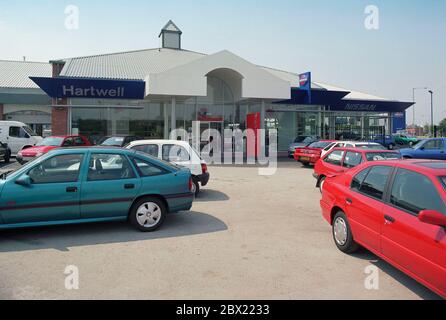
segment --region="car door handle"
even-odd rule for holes
[[[346,201],[347,204],[349,205],[353,204],[353,200],[349,198],[347,198]]]
[[[126,189],[134,189],[135,187],[135,185],[133,184],[127,184],[123,187]]]
[[[392,217],[388,215],[385,215],[384,217],[387,223],[394,223],[396,220]]]
[[[78,191],[78,188],[76,187],[67,187],[66,190],[66,192],[70,193],[74,193]]]

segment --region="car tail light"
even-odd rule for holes
[[[201,164],[202,172],[203,174],[207,173],[208,168],[207,170],[207,164],[203,163]]]
[[[193,182],[192,177],[190,177],[188,185],[189,186],[189,190],[192,191],[193,187]]]

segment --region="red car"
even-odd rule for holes
[[[414,160],[399,160],[401,161],[369,162],[348,171],[344,174],[326,180],[320,204],[324,218],[331,224],[335,244],[343,253],[351,254],[360,246],[364,247],[446,299],[446,161]]]
[[[88,139],[82,136],[76,135],[72,136],[54,136],[48,137],[44,139],[39,143],[35,146],[21,151],[17,154],[17,161],[21,164],[31,161],[39,157],[56,148],[63,147],[92,146]]]
[[[320,140],[312,143],[306,147],[296,148],[294,155],[294,159],[299,162],[306,166],[311,164],[315,164],[320,158],[322,153],[322,150],[330,145],[336,141],[330,140]]]
[[[368,149],[360,148],[336,148],[327,154],[315,164],[313,176],[316,178],[317,182],[316,187],[322,191],[325,179],[328,177],[333,177],[340,174],[365,162],[374,161],[395,160],[402,159],[401,154],[397,151]]]

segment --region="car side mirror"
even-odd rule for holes
[[[31,178],[27,175],[22,175],[22,176],[15,180],[15,183],[22,186],[29,186],[33,183],[32,182]]]
[[[446,215],[443,214],[439,212],[431,210],[424,210],[419,213],[418,217],[419,221],[423,222],[424,223],[437,226],[444,227],[446,228]]]

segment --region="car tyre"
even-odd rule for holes
[[[319,183],[318,186],[321,193],[322,195],[323,190],[323,186],[325,182],[326,178],[327,177],[323,176],[319,179]]]
[[[338,211],[333,220],[332,227],[333,238],[335,243],[339,250],[347,254],[353,253],[359,249],[359,245],[354,241],[350,226],[347,218],[344,212]]]
[[[200,185],[198,179],[195,177],[192,178],[193,183],[191,192],[194,193],[195,197],[199,197],[198,196],[200,192]]]
[[[395,150],[396,146],[393,144],[389,144],[388,149],[391,150]]]
[[[132,225],[137,229],[143,232],[151,232],[156,230],[161,227],[165,219],[167,212],[166,206],[163,201],[158,198],[152,197],[144,197],[133,204],[129,215],[129,219]]]
[[[10,161],[11,153],[8,151],[7,151],[4,158],[4,162],[6,163],[10,163]]]

